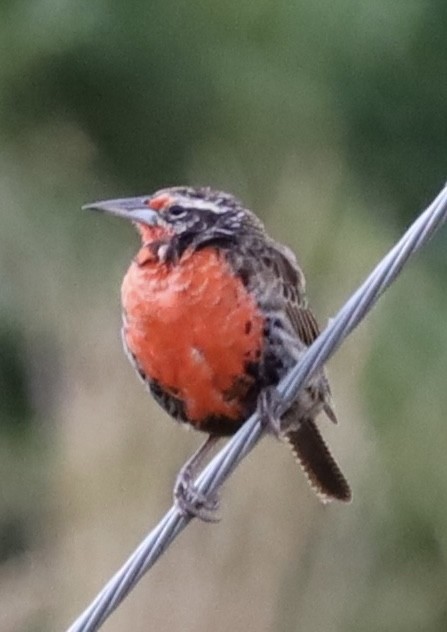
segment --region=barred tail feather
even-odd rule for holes
[[[350,486],[338,466],[331,454],[316,425],[312,419],[304,419],[298,428],[288,432],[285,437],[308,479],[309,483],[323,502],[327,502],[334,499],[346,502],[350,501],[352,496]]]

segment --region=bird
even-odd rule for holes
[[[235,196],[209,187],[175,186],[137,197],[114,199],[87,204],[83,208],[124,218],[132,222],[140,234],[141,244],[124,277],[121,288],[123,345],[129,359],[155,399],[172,418],[206,434],[205,441],[181,470],[175,485],[174,498],[181,511],[210,521],[219,499],[199,496],[194,490],[193,478],[206,455],[220,438],[232,436],[258,408],[278,437],[288,443],[311,486],[323,502],[332,500],[351,501],[351,489],[325,442],[316,423],[317,416],[323,411],[332,422],[337,422],[330,387],[324,368],[315,373],[280,419],[276,419],[270,404],[277,396],[276,386],[297,362],[320,333],[319,325],[308,305],[304,275],[292,250],[270,237],[262,221]]]

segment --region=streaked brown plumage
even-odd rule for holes
[[[143,242],[125,277],[122,289],[123,315],[123,340],[130,359],[158,402],[173,417],[215,437],[233,434],[256,408],[260,393],[277,384],[320,333],[317,323],[307,304],[304,276],[292,252],[268,236],[260,220],[231,195],[207,188],[173,187],[144,197],[95,203],[89,207],[128,218],[136,223]],[[302,392],[281,423],[287,429],[283,437],[290,445],[314,489],[322,499],[351,500],[350,488],[317,429],[315,419],[322,410],[335,422],[330,390],[325,373],[321,369]]]

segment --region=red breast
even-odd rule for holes
[[[177,264],[162,262],[144,246],[128,270],[122,285],[122,301],[125,314],[124,339],[130,351],[135,357],[139,366],[147,377],[157,380],[168,392],[183,401],[188,419],[193,425],[200,426],[201,421],[210,416],[223,416],[233,419],[244,419],[243,400],[254,379],[246,372],[248,364],[259,361],[262,350],[264,318],[258,309],[255,301],[246,290],[240,278],[234,275],[222,253],[211,247],[186,252]]]

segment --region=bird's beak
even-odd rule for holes
[[[94,210],[107,213],[133,221],[142,223],[151,226],[159,224],[159,213],[147,206],[147,202],[148,198],[140,197],[128,198],[102,201],[89,204],[83,206],[82,210]]]

